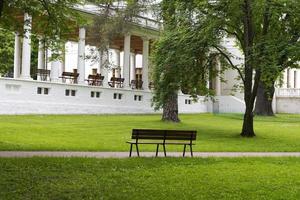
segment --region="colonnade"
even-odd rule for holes
[[[21,36],[17,31],[15,34],[15,42],[14,65],[14,78],[27,79],[31,79],[30,73],[31,57],[31,35],[32,17],[26,13],[24,15],[24,35],[22,39]],[[119,70],[116,70],[116,77],[121,77],[125,79],[123,85],[126,89],[130,87],[130,81],[135,80],[136,54],[133,52],[131,52],[131,34],[125,34],[124,39],[124,45],[123,68],[121,75]],[[78,80],[78,84],[84,84],[85,80],[85,57],[86,35],[86,27],[80,27],[79,30],[78,51],[77,62],[77,71],[79,74]],[[143,43],[142,75],[143,83],[143,88],[147,90],[149,83],[148,73],[149,63],[149,38],[145,37],[142,37]],[[104,63],[108,62],[109,57],[108,52],[99,52],[100,59],[99,64],[99,72],[105,77],[103,82],[105,87],[107,86],[109,69],[104,67]],[[58,82],[60,76],[59,72],[62,68],[64,64],[61,60],[58,59],[51,62],[51,70],[50,77],[52,82]],[[45,69],[45,48],[43,38],[40,38],[39,44],[38,59],[38,69]],[[116,64],[119,68],[120,64],[120,50],[116,49]],[[54,52],[58,54],[63,52]]]

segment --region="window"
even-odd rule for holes
[[[134,95],[134,101],[142,101],[142,95]]]
[[[42,89],[43,88],[39,87],[37,89],[37,94],[42,94]]]
[[[76,90],[74,90],[66,89],[65,92],[65,96],[76,96]]]
[[[44,94],[47,95],[49,94],[49,88],[44,88]]]
[[[96,92],[96,98],[100,98],[100,92]]]
[[[189,105],[192,104],[192,100],[190,99],[185,99],[185,104]]]
[[[37,90],[37,94],[43,95],[41,94],[45,95],[48,95],[49,94],[49,90],[51,89],[48,88],[38,87]]]
[[[91,98],[100,98],[100,93],[102,92],[92,91],[91,92]]]
[[[71,90],[71,96],[76,96],[76,90]]]
[[[117,99],[121,100],[123,96],[123,94],[119,93],[114,93],[113,98],[113,99]]]

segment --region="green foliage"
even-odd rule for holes
[[[282,0],[280,1],[268,0],[262,1],[254,1],[251,3],[253,18],[254,33],[252,53],[248,59],[250,58],[253,65],[253,69],[261,71],[261,80],[267,85],[273,85],[276,79],[279,77],[283,70],[289,67],[299,67],[298,61],[300,60],[299,48],[300,28],[300,15],[300,3],[296,0]],[[206,35],[214,34],[214,32],[222,32],[218,35],[222,37],[226,36],[235,38],[242,51],[245,53],[244,35],[243,28],[244,27],[243,20],[244,15],[242,11],[244,1],[240,0],[230,1],[217,1],[213,3],[207,3],[207,1],[200,0],[196,0],[198,9],[197,16],[198,23],[205,23],[208,25],[204,28],[207,29]],[[239,71],[241,79],[244,79],[245,73],[244,66],[231,66]],[[230,53],[222,51],[228,55],[230,59],[231,57]]]
[[[79,4],[84,2],[81,0],[66,0],[62,1],[42,0],[44,1],[36,0],[29,0],[25,1],[21,0],[12,0],[10,1],[4,1],[3,9],[1,13],[0,20],[0,27],[12,31],[18,31],[21,35],[24,34],[23,25],[24,24],[23,19],[18,17],[22,16],[25,12],[30,14],[32,17],[34,22],[33,27],[33,31],[34,37],[41,36],[45,39],[46,45],[49,49],[57,50],[61,50],[60,46],[56,45],[67,38],[70,32],[73,32],[76,27],[81,24],[85,24],[87,22],[80,17],[79,12],[73,8],[75,4]]]
[[[181,89],[183,91],[195,98],[200,94],[205,95],[211,95],[213,92],[208,90],[206,82],[210,79],[214,78],[218,73],[215,69],[217,54],[211,51],[209,42],[213,40],[215,44],[219,41],[213,34],[203,38],[204,24],[196,24],[193,18],[194,11],[192,3],[184,3],[180,1],[163,1],[161,6],[163,10],[161,15],[165,22],[164,30],[160,38],[156,43],[153,51],[152,62],[154,69],[153,77],[155,86],[155,94],[153,100],[156,109],[159,109],[167,103],[169,96]]]
[[[252,200],[260,200],[299,199],[300,183],[300,176],[299,172],[300,162],[299,158],[204,158],[200,159],[180,158],[148,158],[114,159],[68,158],[0,158],[0,195],[2,199],[8,200],[31,199],[42,200],[53,199],[64,199],[81,200],[85,199],[112,200],[139,200],[143,199],[152,200],[237,200],[243,199]]]
[[[14,34],[10,31],[4,29],[0,29],[0,74],[3,75],[4,75],[8,73],[12,73],[13,72],[14,60]]]
[[[89,29],[89,34],[93,36],[93,41],[97,49],[91,49],[91,55],[90,59],[95,60],[99,59],[98,51],[107,51],[107,47],[111,44],[114,39],[121,37],[128,33],[131,26],[132,21],[136,20],[135,17],[142,14],[147,11],[148,7],[154,0],[146,0],[142,1],[130,0],[122,1],[124,0],[90,0],[90,2],[97,6],[99,10],[97,14],[93,17],[92,28]]]

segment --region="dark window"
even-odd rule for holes
[[[134,95],[134,101],[142,101],[142,96],[140,95]]]
[[[71,90],[71,96],[76,96],[76,90]]]
[[[44,88],[44,94],[47,95],[49,94],[49,88]]]
[[[114,93],[113,99],[117,99],[121,100],[123,95],[120,93]],[[100,94],[99,93],[99,95],[100,95]]]
[[[95,94],[92,90],[91,95],[92,99],[95,95]]]
[[[185,104],[191,104],[193,102],[189,99],[185,99]]]
[[[70,96],[70,90],[66,89],[68,90],[65,90],[65,96]]]
[[[100,98],[100,92],[96,92],[96,98]]]
[[[42,94],[42,89],[43,88],[39,87],[37,89],[37,94]]]

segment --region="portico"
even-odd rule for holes
[[[104,76],[102,87],[106,87],[111,88],[108,83],[113,78],[122,78],[122,87],[125,89],[140,89],[149,90],[149,66],[148,62],[149,56],[149,52],[151,41],[155,40],[158,36],[158,29],[157,32],[157,36],[150,34],[146,31],[138,30],[133,27],[133,30],[128,32],[113,39],[107,47],[106,51],[100,50],[97,58],[98,66],[96,72]],[[52,58],[50,63],[48,60],[49,54],[45,45],[45,39],[42,35],[38,35],[39,41],[37,72],[37,81],[48,81],[56,83],[62,82],[62,72],[66,71],[73,72],[78,74],[78,80],[71,82],[81,85],[85,85],[89,83],[86,81],[87,77],[93,72],[87,64],[86,50],[86,46],[94,47],[99,46],[89,25],[79,27],[71,33],[69,38],[65,40],[75,42],[78,44],[77,60],[76,66],[72,66],[73,70],[66,65],[64,58],[68,55],[68,51],[60,50],[62,51],[51,52],[52,55],[56,55],[57,59]],[[33,75],[30,69],[31,63],[31,34],[37,35],[32,28],[33,20],[31,16],[25,13],[23,17],[24,23],[24,34],[22,37],[17,31],[15,35],[14,62],[14,78],[17,79],[31,80]],[[141,87],[132,87],[132,85],[136,80],[136,73],[137,55],[141,55],[142,73]],[[42,78],[41,72],[45,73],[49,72],[49,78]],[[70,83],[65,81],[66,84]]]

